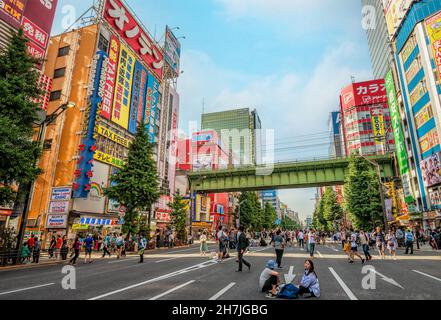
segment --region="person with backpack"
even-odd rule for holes
[[[317,297],[318,299],[320,296],[320,286],[318,278],[314,268],[313,260],[306,260],[304,264],[304,273],[300,283],[298,294],[307,298]]]
[[[283,254],[284,252],[285,242],[284,238],[280,235],[281,233],[280,229],[276,232],[276,236],[274,238],[274,245],[276,256],[276,261],[279,269],[283,268],[281,266]]]
[[[411,250],[410,254],[413,254],[413,247],[414,239],[414,235],[411,229],[408,229],[405,233],[404,237],[405,239],[405,245],[406,251],[405,249],[405,254],[408,254],[409,249]]]
[[[248,267],[249,271],[251,268],[251,264],[243,258],[243,256],[250,243],[244,231],[245,230],[243,226],[240,226],[237,235],[237,243],[238,259],[239,267],[237,271],[235,272],[242,272],[242,265],[244,264]]]
[[[262,272],[259,279],[259,287],[261,291],[266,293],[266,298],[277,298],[277,292],[281,282],[279,277],[279,273],[273,270],[276,268],[276,262],[272,260],[269,260],[266,265],[265,269]]]
[[[24,242],[22,247],[20,256],[21,258],[20,262],[23,264],[26,260],[26,263],[29,262],[30,254],[31,256],[31,251],[29,249],[27,242]]]
[[[105,258],[106,254],[110,257],[111,255],[109,248],[111,244],[111,239],[109,235],[107,235],[104,237],[103,244],[103,253],[102,258]]]
[[[372,256],[370,255],[369,248],[369,238],[367,234],[362,230],[361,230],[359,234],[359,242],[362,247],[365,257],[366,261],[368,261],[372,259]]]

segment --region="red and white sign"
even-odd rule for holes
[[[117,68],[119,56],[120,47],[120,43],[116,36],[112,35],[110,43],[109,56],[106,72],[106,80],[104,90],[102,105],[102,109],[100,115],[104,118],[111,120],[112,110],[116,78]]]
[[[50,202],[49,211],[49,213],[53,213],[64,214],[69,212],[69,201],[61,201],[57,202]]]
[[[43,48],[46,48],[48,41],[49,36],[44,30],[40,28],[31,21],[26,17],[24,17],[22,24],[23,29],[24,33],[29,39]]]
[[[47,111],[47,109],[49,102],[50,94],[52,87],[52,79],[44,74],[40,72],[40,77],[38,85],[39,89],[42,90],[43,93],[40,99],[34,99],[34,102],[40,104],[40,108]]]
[[[157,222],[164,223],[170,223],[171,221],[170,211],[164,211],[160,209],[157,209],[156,212],[156,218]]]
[[[60,228],[62,229],[67,227],[68,216],[67,215],[59,214],[49,214],[47,217],[47,219],[46,228],[51,229],[56,228]]]
[[[158,48],[125,6],[124,6],[120,0],[107,0],[105,5],[104,18],[110,25],[131,47],[145,62],[158,77],[162,80],[162,76],[164,61],[164,57],[159,48]]]
[[[29,55],[38,60],[42,60],[45,56],[45,50],[44,50],[34,43],[30,41],[30,42],[27,43],[27,50]],[[39,67],[41,70],[41,65]]]
[[[347,87],[342,90],[341,95],[341,102],[343,110],[345,110],[357,106],[376,104],[387,103],[387,94],[384,79],[377,79],[379,80],[365,81],[367,82],[354,83]]]

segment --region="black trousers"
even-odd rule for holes
[[[271,275],[271,276],[265,283],[262,289],[262,292],[266,292],[272,290],[273,286],[278,284],[278,277],[274,275]]]
[[[76,249],[74,250],[75,254],[74,256],[70,261],[70,263],[75,264],[79,256],[79,251],[81,250]]]
[[[300,285],[298,294],[301,295],[306,294],[310,294],[311,296],[309,297],[315,297],[314,293],[309,290],[309,289],[302,286],[301,287]]]
[[[237,270],[242,271],[242,265],[244,264],[248,267],[250,268],[251,264],[244,259],[243,256],[244,253],[243,253],[239,251],[238,254],[239,269]]]
[[[283,249],[275,249],[276,255],[276,261],[278,265],[279,269],[280,268],[282,263],[282,259],[284,251]]]
[[[410,250],[412,255],[413,253],[413,241],[406,241],[406,249],[405,254],[408,254],[409,248]]]
[[[108,254],[110,258],[111,254],[108,249],[107,246],[104,246],[103,249],[103,256],[101,257],[105,257],[106,254]]]

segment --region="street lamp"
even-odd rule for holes
[[[33,193],[35,185],[35,180],[30,183],[26,183],[24,188],[26,196],[25,203],[22,215],[19,232],[17,238],[17,244],[16,246],[17,254],[16,258],[14,262],[16,264],[19,259],[20,254],[25,231],[27,222],[28,212],[31,204],[32,198],[31,194]],[[40,149],[44,148],[43,147],[44,138],[47,126],[54,122],[57,118],[67,110],[75,107],[75,103],[71,102],[68,102],[63,104],[59,107],[51,114],[46,116],[44,120],[39,125],[39,132],[37,140]],[[37,158],[35,165],[36,167],[38,164],[38,160]]]

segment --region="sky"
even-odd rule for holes
[[[339,91],[351,82],[351,76],[357,81],[370,80],[372,75],[366,36],[361,23],[361,1],[355,0],[143,0],[126,0],[138,17],[157,41],[162,42],[166,25],[179,28],[174,31],[178,37],[182,36],[181,68],[184,72],[178,80],[178,91],[180,95],[180,128],[188,133],[190,121],[200,121],[202,110],[206,112],[221,111],[238,107],[256,108],[265,130],[274,130],[276,154],[276,160],[287,160],[328,156],[327,136],[329,112],[338,110]],[[92,0],[59,0],[52,34],[60,34],[93,4]],[[315,189],[283,190],[279,192],[280,199],[304,218],[313,213]],[[313,143],[314,147],[303,147]]]

